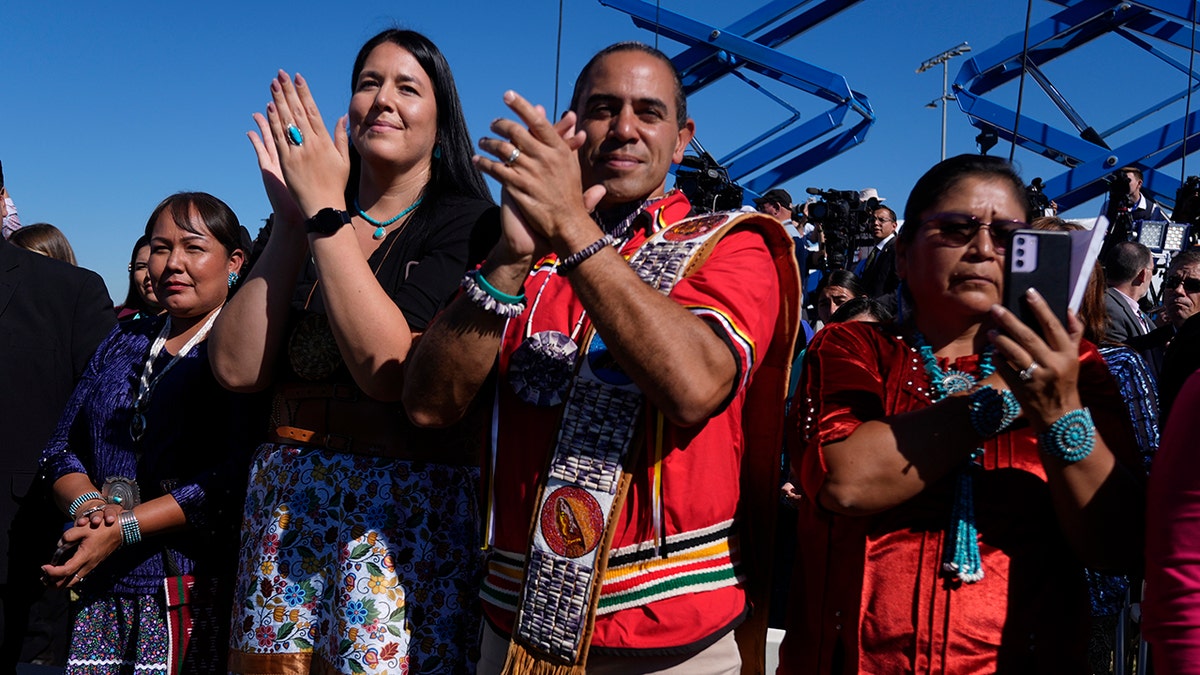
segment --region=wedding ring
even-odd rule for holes
[[[73,578],[81,582],[85,580],[85,578],[86,577],[75,574],[77,575],[73,575]]]
[[[505,164],[508,166],[512,166],[517,160],[521,154],[520,149],[514,146],[513,150],[505,160]]]
[[[1041,366],[1035,361],[1023,370],[1019,371],[1018,376],[1022,382],[1030,382],[1033,378],[1033,372]]]
[[[297,147],[302,145],[304,141],[303,135],[300,129],[294,124],[286,126],[286,139],[289,144]]]

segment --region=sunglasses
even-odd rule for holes
[[[1191,294],[1196,293],[1200,293],[1200,279],[1190,278],[1186,278],[1179,275],[1173,275],[1165,280],[1163,286],[1165,290],[1172,290],[1178,286],[1182,285],[1185,292]]]
[[[972,215],[953,213],[939,213],[923,221],[922,225],[931,225],[931,230],[940,241],[946,245],[957,248],[965,246],[975,239],[980,229],[986,227],[991,232],[993,249],[1001,253],[1006,251],[1014,233],[1022,229],[1028,229],[1029,225],[1023,221],[1013,220],[997,220],[987,224]]]

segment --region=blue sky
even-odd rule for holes
[[[454,70],[473,136],[486,134],[489,120],[506,113],[500,95],[510,87],[553,110],[558,0],[383,2],[367,0],[340,7],[301,0],[287,4],[211,2],[44,3],[13,0],[0,6],[0,60],[3,64],[0,161],[24,223],[51,222],[67,233],[82,265],[100,272],[118,302],[125,295],[128,252],[156,203],[177,190],[207,190],[229,203],[253,234],[269,210],[246,131],[252,129],[251,113],[266,106],[269,82],[278,68],[305,74],[329,123],[346,111],[350,70],[358,46],[377,31],[396,24],[425,32],[444,50]],[[956,0],[863,1],[782,47],[784,52],[846,77],[853,88],[868,95],[878,118],[865,143],[783,185],[799,200],[807,186],[844,189],[874,186],[899,211],[915,178],[939,159],[940,112],[923,107],[941,94],[941,70],[915,74],[920,62],[965,40],[979,50],[1023,29],[1026,3],[1004,0],[987,3]],[[1100,129],[1184,86],[1183,77],[1118,41],[1094,46],[1046,68],[1088,121]],[[702,142],[719,157],[783,118],[784,112],[747,88],[727,84],[697,93],[689,103]],[[560,110],[578,70],[594,51],[616,40],[637,39],[654,43],[654,34],[635,27],[626,15],[591,0],[565,0],[559,92]],[[709,0],[661,0],[662,7],[720,27],[732,22],[761,1],[734,3]],[[973,152],[976,131],[951,103],[947,153]],[[1026,178],[1056,176],[1063,168],[1020,149],[1016,156]],[[807,114],[828,107],[805,95],[767,83]],[[1063,126],[1043,98],[1029,96],[1025,110]],[[1035,23],[1060,7],[1044,0],[1034,0]],[[1016,85],[992,95],[1015,106]],[[1064,215],[1091,217],[1099,206],[1091,203]],[[683,48],[664,38],[658,45],[672,56]],[[962,57],[951,63],[952,82]],[[992,154],[1008,154],[1002,144]]]

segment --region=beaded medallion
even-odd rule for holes
[[[531,335],[525,339],[511,357],[508,372],[510,384],[515,394],[526,403],[542,407],[556,406],[562,402],[572,380],[578,347],[570,336],[555,330],[546,330]]]
[[[342,361],[336,341],[325,314],[311,313],[302,318],[293,331],[288,344],[288,358],[293,371],[303,379],[313,381],[326,379],[335,373]]]
[[[968,391],[976,384],[976,378],[970,374],[953,369],[951,369],[945,372],[940,384],[942,390],[947,396]]]

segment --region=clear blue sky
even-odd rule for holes
[[[178,190],[206,190],[228,202],[253,234],[269,211],[246,132],[252,128],[251,113],[266,106],[269,82],[278,68],[306,75],[326,118],[330,123],[346,110],[353,57],[363,40],[394,23],[425,32],[444,50],[454,70],[473,136],[485,134],[490,120],[506,112],[500,97],[510,87],[553,110],[557,0],[381,2],[370,0],[341,5],[300,0],[291,3],[37,2],[13,0],[0,6],[0,63],[4,64],[0,113],[0,161],[23,222],[50,221],[68,234],[82,265],[100,272],[118,302],[125,295],[129,250],[157,201]],[[899,211],[915,179],[939,158],[940,113],[923,107],[941,94],[941,70],[914,73],[921,61],[966,40],[979,50],[1023,29],[1026,3],[1009,0],[987,3],[956,0],[865,0],[784,46],[784,52],[846,77],[853,88],[868,95],[878,118],[865,143],[785,185],[799,201],[806,186],[846,189],[874,186]],[[1047,69],[1089,122],[1102,130],[1129,113],[1184,87],[1183,77],[1118,41],[1079,52]],[[784,117],[783,111],[745,87],[722,86],[698,93],[689,103],[702,142],[719,157]],[[654,34],[635,28],[627,16],[591,0],[565,0],[559,101],[564,105],[576,72],[594,51],[616,40],[637,39],[654,43]],[[660,6],[721,27],[762,1],[662,0]],[[973,152],[976,131],[951,103],[947,153]],[[1027,152],[1017,151],[1026,178],[1056,176],[1063,168]],[[809,114],[827,107],[798,92],[772,87]],[[1030,97],[1025,110],[1049,120],[1045,98]],[[1034,0],[1034,22],[1060,8],[1044,0]],[[1015,105],[1015,85],[992,96]],[[1065,216],[1091,217],[1099,206],[1091,204]],[[682,47],[664,38],[659,46],[672,56]],[[951,82],[963,57],[951,63]],[[992,154],[1008,154],[1002,144]]]

